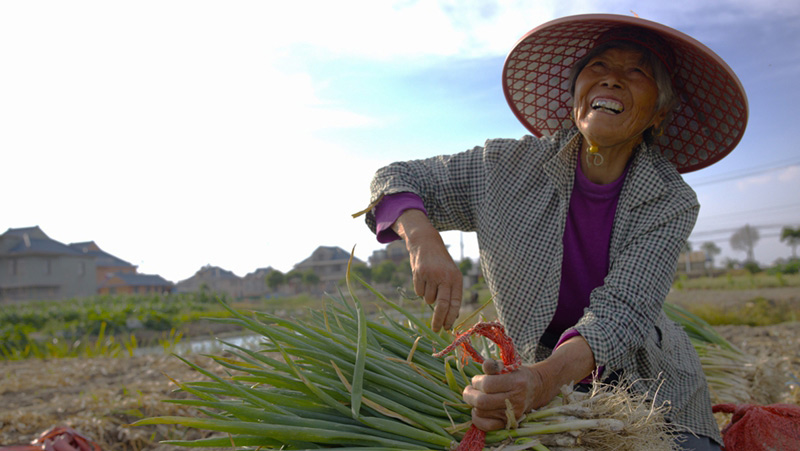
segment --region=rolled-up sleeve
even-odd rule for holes
[[[374,214],[376,222],[376,236],[379,243],[388,243],[401,238],[393,231],[392,226],[405,210],[416,209],[420,210],[427,215],[424,205],[420,197],[413,193],[397,193],[388,196],[384,196],[374,208]]]
[[[464,152],[425,159],[393,163],[378,170],[371,183],[371,201],[379,206],[384,202],[382,198],[400,193],[409,193],[417,196],[422,202],[423,208],[434,226],[439,230],[452,230],[473,231],[475,226],[475,211],[485,185],[486,171],[483,147],[476,147]],[[378,208],[372,208],[366,215],[366,222],[370,229],[377,233],[379,220],[376,216]]]

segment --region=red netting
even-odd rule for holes
[[[795,451],[800,450],[800,406],[788,404],[775,404],[764,406],[745,404],[741,405],[727,404],[719,404],[712,407],[713,412],[722,412],[732,414],[731,420],[722,430],[725,451]]]
[[[681,100],[681,106],[657,143],[663,155],[683,173],[703,168],[723,158],[738,144],[744,132],[748,115],[748,106],[743,87],[731,69],[713,52],[697,41],[677,31],[659,24],[632,17],[608,15],[582,15],[554,20],[532,30],[521,39],[507,57],[503,73],[504,92],[511,109],[524,126],[537,136],[550,135],[561,129],[570,128],[574,125],[570,117],[572,99],[568,91],[568,73],[573,64],[590,50],[601,35],[621,24],[640,26],[656,32],[665,39],[675,55],[674,83]]]
[[[5,447],[0,446],[0,451],[102,451],[100,445],[92,441],[73,429],[68,427],[53,427],[43,433],[28,445],[17,445]]]
[[[464,352],[463,359],[472,359],[479,363],[483,363],[484,359],[472,346],[470,342],[471,336],[476,334],[488,338],[497,344],[504,367],[498,374],[504,374],[516,370],[521,364],[521,360],[517,354],[511,338],[506,333],[504,327],[498,322],[480,322],[465,332],[458,335],[451,344],[441,351],[434,354],[435,357],[442,357],[458,347],[462,348]],[[455,451],[479,451],[483,449],[485,442],[485,432],[472,425]]]

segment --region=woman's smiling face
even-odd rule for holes
[[[610,48],[589,61],[576,78],[574,93],[574,116],[576,124],[583,135],[591,144],[604,148],[615,148],[620,147],[630,150],[641,142],[643,132],[653,125],[658,124],[664,119],[666,113],[657,111],[658,89],[654,79],[652,69],[643,62],[642,54],[635,50],[616,48]]]

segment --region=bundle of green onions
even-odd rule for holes
[[[232,357],[212,356],[215,361],[232,371],[224,378],[183,360],[210,379],[204,382],[177,383],[180,389],[193,395],[193,399],[172,399],[165,401],[197,407],[207,418],[181,417],[156,417],[140,420],[135,425],[172,424],[222,433],[215,437],[191,441],[169,441],[164,443],[192,447],[236,447],[248,449],[303,449],[336,448],[344,450],[450,449],[456,446],[470,426],[470,409],[460,397],[464,387],[481,369],[475,362],[466,363],[452,356],[442,359],[431,355],[449,344],[453,336],[434,333],[424,321],[361,282],[390,308],[379,320],[370,319],[353,291],[348,277],[352,303],[343,296],[312,312],[306,321],[286,319],[266,313],[245,314],[229,308],[234,317],[217,321],[233,322],[264,336],[263,347],[256,351],[226,343]],[[662,409],[623,387],[601,387],[598,383],[588,395],[565,391],[546,407],[533,412],[506,429],[486,434],[486,447],[510,450],[534,449],[539,450],[575,449],[670,450],[674,446],[668,436]]]
[[[683,327],[689,336],[692,343],[700,358],[701,364],[708,383],[709,389],[713,404],[733,404],[750,403],[758,400],[759,396],[756,392],[758,384],[758,373],[755,359],[730,343],[700,317],[677,305],[670,303],[665,303],[663,309],[669,318]]]

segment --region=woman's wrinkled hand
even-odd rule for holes
[[[473,407],[472,412],[472,422],[478,428],[485,431],[490,431],[504,428],[509,420],[508,410],[506,400],[509,400],[513,408],[514,419],[518,420],[531,410],[544,406],[552,400],[558,392],[558,387],[552,386],[536,365],[527,366],[523,365],[517,370],[504,374],[488,374],[473,376],[471,384],[463,390],[463,400]],[[494,372],[493,366],[484,363],[484,371]]]
[[[425,214],[418,210],[408,210],[402,214],[393,227],[398,234],[404,239],[409,252],[415,293],[420,296],[430,305],[434,305],[434,311],[431,321],[431,327],[436,333],[442,328],[451,329],[458,316],[462,300],[463,281],[462,274],[450,255],[438,231],[433,227]]]
[[[431,322],[432,329],[437,332],[443,327],[448,330],[452,328],[458,316],[462,300],[463,281],[461,272],[451,257],[438,232],[424,240],[417,240],[408,246],[413,277],[413,284],[415,293],[423,298],[427,304],[435,306]]]

